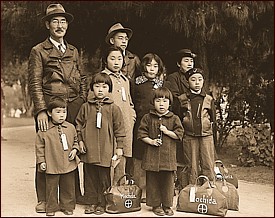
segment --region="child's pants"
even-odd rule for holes
[[[203,175],[207,176],[210,180],[214,179],[214,145],[213,137],[212,135],[208,136],[196,137],[186,135],[184,140],[185,144],[184,146],[185,146],[184,152],[187,163],[189,175],[189,184],[195,184],[196,179],[199,175]]]
[[[110,186],[111,185],[110,172],[110,168],[108,167],[103,167],[88,163],[85,163],[85,165],[86,171],[85,171],[87,179],[86,183],[85,196],[87,200],[87,203],[90,204],[99,205],[104,207],[106,204],[104,193]]]
[[[174,171],[161,171],[157,172],[151,171],[146,171],[146,205],[148,206],[155,207],[163,205],[161,206],[171,207],[173,206],[174,188]]]
[[[66,210],[73,211],[75,208],[75,169],[74,171],[64,174],[46,174],[46,212],[55,212],[59,210]],[[59,188],[59,204],[58,201],[58,186]]]
[[[146,198],[146,171],[142,169],[141,164],[142,166],[142,160],[135,158],[133,158],[132,161],[133,161],[133,165],[130,173],[133,177],[136,183],[142,190],[142,198]]]

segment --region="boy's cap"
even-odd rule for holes
[[[47,7],[46,11],[46,15],[43,17],[41,18],[42,22],[46,22],[44,21],[49,20],[54,17],[58,16],[62,16],[66,18],[69,24],[70,23],[72,22],[74,18],[72,14],[65,12],[65,11],[64,7],[60,4],[51,4]]]
[[[110,38],[111,38],[118,32],[125,32],[130,40],[131,36],[132,38],[133,31],[129,28],[124,28],[121,23],[117,23],[115,24],[111,27],[110,28],[107,35],[105,39],[105,42],[108,44],[110,44]]]
[[[204,78],[203,71],[203,70],[199,68],[193,68],[189,70],[184,74],[187,80],[189,80],[190,77],[195,74],[201,74]]]
[[[198,56],[189,49],[182,49],[177,52],[177,56],[180,58],[187,57],[196,58],[194,57]]]

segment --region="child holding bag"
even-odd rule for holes
[[[97,73],[92,78],[90,87],[93,92],[95,97],[82,105],[76,119],[77,127],[76,125],[79,141],[80,149],[84,155],[82,155],[81,159],[85,164],[85,173],[87,179],[85,189],[85,194],[89,205],[85,209],[84,214],[90,214],[94,213],[97,215],[104,214],[106,203],[104,195],[104,191],[111,185],[110,171],[112,159],[114,155],[121,157],[123,153],[124,145],[125,131],[122,113],[119,107],[115,105],[113,100],[108,97],[109,93],[111,93],[113,88],[111,79],[106,73]]]

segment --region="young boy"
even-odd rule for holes
[[[208,176],[210,180],[214,180],[214,149],[213,130],[215,126],[216,119],[215,112],[215,107],[213,98],[209,95],[202,89],[204,84],[204,80],[203,71],[198,68],[194,68],[189,70],[184,74],[189,84],[189,91],[185,94],[179,96],[179,100],[183,111],[183,125],[185,132],[185,137],[184,152],[187,159],[187,163],[189,178],[189,184],[195,184],[195,180],[200,174]]]
[[[173,213],[171,208],[173,204],[174,188],[174,172],[177,168],[176,161],[176,143],[178,140],[182,140],[183,134],[183,128],[180,120],[178,116],[169,111],[169,107],[172,102],[173,96],[167,87],[160,87],[154,91],[153,97],[154,107],[155,109],[144,115],[140,123],[138,131],[138,139],[140,139],[147,144],[146,145],[143,157],[142,167],[146,172],[146,205],[152,207],[153,213],[159,216],[167,215],[172,217]]]
[[[54,216],[56,211],[61,210],[66,215],[72,215],[75,208],[75,170],[79,164],[79,159],[76,155],[79,150],[77,135],[74,125],[66,121],[65,121],[67,114],[67,104],[63,99],[56,97],[52,97],[48,105],[47,112],[50,118],[49,123],[49,127],[47,131],[38,131],[36,139],[36,161],[39,167],[39,170],[46,173],[46,216]],[[58,201],[58,189],[59,191],[59,204]]]

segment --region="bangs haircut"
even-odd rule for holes
[[[107,84],[109,87],[109,88],[108,92],[111,93],[113,89],[112,81],[109,75],[108,74],[99,72],[100,73],[97,73],[93,76],[91,81],[90,86],[91,91],[93,91],[93,86],[94,84],[103,83]]]
[[[107,60],[110,53],[114,51],[119,51],[121,54],[123,58],[123,62],[122,67],[125,66],[124,54],[123,53],[122,49],[119,47],[117,47],[113,45],[108,47],[107,47],[102,56],[102,64],[104,69],[107,65]]]
[[[51,97],[49,102],[48,105],[47,110],[51,112],[52,112],[53,109],[58,108],[67,108],[67,104],[66,100],[60,97],[59,97],[53,96],[55,97]]]
[[[143,58],[141,62],[141,71],[144,72],[142,73],[147,72],[146,66],[147,64],[152,62],[153,58],[158,64],[159,69],[157,75],[157,76],[161,76],[159,75],[164,74],[166,73],[166,69],[160,57],[156,54],[152,53],[147,53],[149,54],[146,54]]]
[[[171,106],[173,103],[173,97],[171,92],[168,88],[164,87],[160,87],[154,91],[152,100],[154,101],[154,99],[159,98],[165,98],[169,99],[170,103]]]

